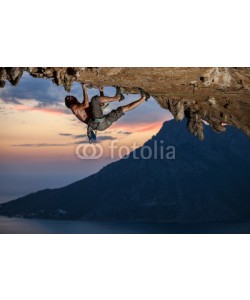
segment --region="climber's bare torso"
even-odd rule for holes
[[[90,117],[91,117],[88,112],[88,108],[87,110],[86,108],[83,104],[79,103],[80,104],[75,104],[71,106],[71,109],[73,113],[78,119],[84,123],[86,123],[87,124]]]

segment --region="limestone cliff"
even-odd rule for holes
[[[70,92],[73,82],[88,82],[92,87],[109,86],[121,86],[124,93],[139,93],[135,87],[141,87],[151,94],[163,109],[169,109],[177,121],[187,118],[187,128],[193,135],[198,135],[201,140],[204,138],[203,133],[203,120],[207,121],[215,131],[219,132],[227,130],[222,123],[233,125],[242,130],[250,137],[250,68],[235,68],[217,67],[205,68],[201,67],[197,68],[184,68],[142,67],[139,68],[125,67],[29,67],[27,68],[22,67],[18,68],[0,68],[0,87],[4,87],[6,79],[14,85],[18,83],[24,71],[29,72],[33,77],[44,78],[51,78],[55,84],[64,86],[67,91]]]

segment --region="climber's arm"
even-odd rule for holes
[[[104,88],[102,87],[100,87],[100,96],[103,97],[104,95]]]
[[[85,108],[89,107],[89,100],[87,90],[87,84],[85,83],[82,84],[83,94],[83,101],[81,107]]]

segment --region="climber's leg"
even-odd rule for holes
[[[108,120],[109,124],[110,127],[111,125],[111,124],[115,122],[125,114],[125,112],[126,112],[135,108],[140,104],[144,102],[145,101],[147,97],[146,96],[142,96],[139,100],[133,102],[127,105],[118,107],[117,109],[113,110],[105,116],[106,120]]]
[[[123,93],[122,95],[120,87],[116,87],[116,95],[113,97],[108,97],[104,96],[104,94],[103,89],[99,90],[101,91],[99,98],[100,103],[104,103],[118,101],[122,101],[124,98]]]
[[[100,103],[104,103],[118,101],[120,100],[120,96],[109,97],[105,96],[99,96],[99,99]]]
[[[124,113],[128,111],[132,110],[138,106],[146,100],[146,96],[143,96],[138,100],[124,106],[121,106],[121,108],[123,112]]]

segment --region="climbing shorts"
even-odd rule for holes
[[[116,109],[105,115],[103,113],[100,102],[99,101],[99,96],[93,96],[90,103],[92,117],[89,122],[89,125],[95,130],[103,131],[109,127],[116,121],[124,114],[121,107],[119,107]],[[101,122],[94,119],[102,119],[102,121]]]

